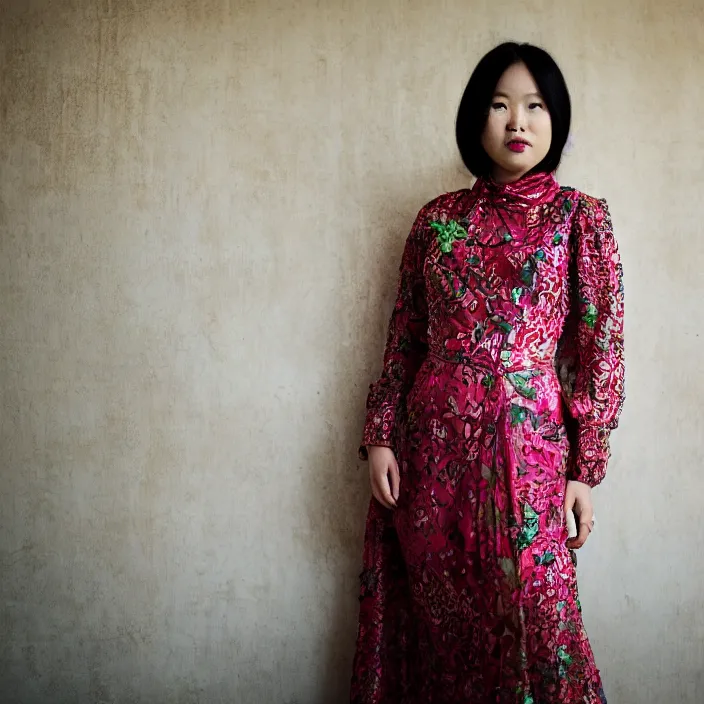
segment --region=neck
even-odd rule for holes
[[[494,169],[492,173],[492,179],[498,184],[507,184],[516,182],[523,178],[528,172],[528,170],[517,173],[509,173],[497,166]]]

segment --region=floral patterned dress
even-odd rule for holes
[[[558,185],[551,174],[534,174],[506,186],[480,179],[473,188],[443,195],[422,208],[408,238],[402,260],[398,293],[390,324],[382,374],[370,388],[360,458],[366,459],[366,444],[393,447],[399,464],[401,483],[397,510],[389,511],[372,499],[366,526],[358,637],[351,691],[353,704],[598,704],[606,701],[582,620],[573,557],[566,546],[567,532],[563,506],[567,478],[596,485],[603,479],[609,454],[609,433],[616,427],[623,400],[623,295],[621,267],[606,202]]]

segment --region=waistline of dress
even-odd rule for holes
[[[541,371],[556,372],[555,360],[551,358],[547,359],[526,359],[512,360],[494,359],[463,357],[459,359],[446,357],[430,349],[427,355],[444,363],[464,367],[486,373],[505,375],[518,372]]]

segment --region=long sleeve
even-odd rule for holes
[[[418,215],[405,244],[400,266],[396,300],[389,324],[381,375],[370,387],[366,405],[367,412],[359,454],[360,459],[367,460],[367,445],[393,446],[393,435],[400,406],[411,387],[416,374],[427,353],[427,334],[428,318],[423,271],[428,231],[425,207]]]
[[[583,195],[580,199],[573,230],[573,282],[571,309],[567,317],[560,344],[557,363],[563,390],[563,397],[573,420],[568,426],[572,445],[567,474],[568,478],[595,486],[603,480],[610,455],[609,439],[611,431],[616,428],[624,399],[624,374],[623,318],[624,310],[622,268],[606,200],[599,200]]]

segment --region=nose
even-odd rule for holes
[[[512,132],[525,132],[525,116],[521,105],[514,110],[511,111],[506,126],[507,131]]]

